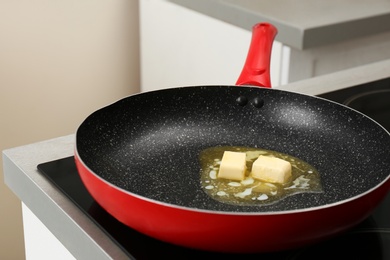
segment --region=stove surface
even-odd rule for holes
[[[198,259],[204,257],[216,257],[248,259],[324,259],[340,258],[344,257],[350,259],[390,259],[390,193],[376,209],[373,214],[360,224],[346,232],[325,242],[294,250],[263,254],[248,254],[240,255],[209,252],[190,249],[165,243],[144,235],[122,224],[114,218],[98,205],[85,188],[79,176],[72,156],[38,165],[38,170],[55,185],[112,239],[132,259],[151,259],[165,257],[185,259]],[[341,103],[345,103],[349,99],[363,93],[383,90],[390,93],[390,78],[387,79],[324,94],[318,96]],[[367,114],[389,130],[390,112],[389,106],[390,102],[389,98],[381,98],[383,104],[378,111],[378,107],[366,106],[370,101],[358,102],[359,106],[354,108]],[[375,111],[381,114],[380,118],[376,119]],[[370,102],[375,104],[379,102]]]
[[[238,257],[236,254],[229,254],[209,252],[194,250],[165,243],[144,235],[122,224],[100,207],[90,195],[79,178],[73,156],[41,164],[38,167],[41,173],[51,181],[91,219],[119,246],[128,254],[129,258],[140,259],[155,259],[164,256],[176,259],[200,259],[203,257],[223,257],[228,259]],[[390,259],[390,193],[378,207],[372,215],[360,224],[347,232],[334,238],[318,244],[304,248],[288,251],[263,254],[249,254],[239,255],[240,259],[272,259],[276,260],[281,259],[312,259],[313,255],[317,259],[330,259],[334,257],[348,257],[348,259]]]

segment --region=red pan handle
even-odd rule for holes
[[[259,23],[254,25],[252,29],[252,38],[249,49],[247,57],[241,74],[238,79],[236,85],[251,85],[263,87],[271,88],[270,71],[270,64],[272,45],[275,37],[277,33],[276,27],[271,24],[267,23]]]

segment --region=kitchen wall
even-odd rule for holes
[[[0,29],[1,33],[0,50],[0,150],[73,133],[81,121],[91,112],[122,97],[139,91],[139,90],[138,0],[80,0],[14,0],[12,1],[0,1]],[[3,174],[0,169],[0,259],[25,259],[23,236],[23,231],[20,200],[3,184]]]

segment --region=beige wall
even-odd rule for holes
[[[79,124],[87,115],[100,107],[139,90],[138,0],[79,0],[14,0],[0,2],[0,150],[73,133]],[[20,202],[3,183],[3,175],[0,169],[0,259],[25,259]]]

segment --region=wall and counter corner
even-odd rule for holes
[[[1,33],[0,52],[0,150],[28,143],[73,133],[83,118],[97,108],[112,102],[122,97],[139,91],[139,78],[138,1],[117,0],[105,1],[58,1],[40,0],[26,1],[0,1],[0,29]],[[31,259],[25,254],[21,205],[20,200],[4,185],[2,166],[0,168],[0,259]]]

